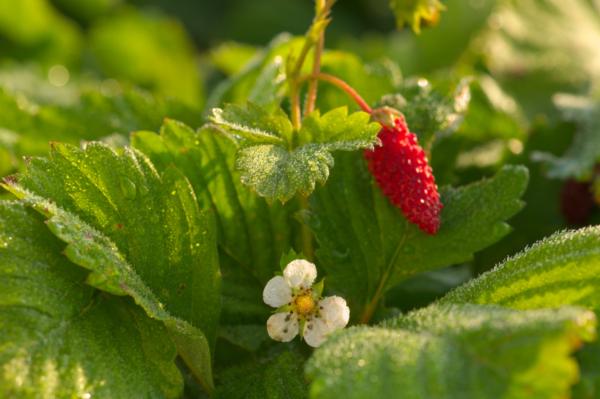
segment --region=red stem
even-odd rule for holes
[[[329,74],[321,72],[310,76],[307,78],[315,78],[329,83],[339,88],[351,97],[364,112],[371,114],[372,110],[365,100],[359,95],[357,91],[353,88],[346,82],[339,78]]]

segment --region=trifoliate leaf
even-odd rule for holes
[[[211,385],[210,364],[210,346],[214,343],[220,308],[220,280],[216,248],[216,237],[212,215],[199,210],[196,198],[187,180],[174,167],[159,176],[150,161],[137,151],[127,148],[120,154],[99,143],[89,143],[84,150],[69,145],[55,144],[48,159],[33,159],[17,184],[13,179],[6,180],[5,187],[48,218],[48,226],[54,234],[67,243],[65,253],[71,261],[91,271],[87,283],[111,293],[131,295],[150,317],[164,322],[176,343],[180,354],[209,390]]]
[[[279,200],[284,203],[298,193],[307,197],[314,189],[317,183],[324,184],[329,175],[329,168],[333,167],[334,161],[332,156],[327,149],[315,144],[305,145],[291,152],[280,146],[267,144],[243,148],[237,154],[236,167],[241,173],[241,181],[255,190],[259,195],[271,200]]]
[[[376,136],[381,127],[378,123],[371,123],[369,114],[362,112],[356,112],[349,115],[346,107],[341,107],[332,110],[322,115],[318,110],[307,116],[304,120],[301,128],[298,134],[298,141],[300,145],[315,143],[320,144],[324,144],[329,151],[343,150],[350,151],[363,148],[372,147],[376,142]]]
[[[402,28],[406,24],[410,25],[410,26],[415,33],[420,33],[421,25],[435,25],[438,21],[440,17],[439,13],[445,10],[445,6],[438,0],[390,0],[390,6],[395,15],[398,28]]]
[[[296,352],[286,351],[281,353],[243,365],[230,368],[223,371],[218,378],[217,397],[224,399],[261,399],[265,398],[276,399],[302,399],[307,397],[307,386],[303,377],[303,367],[305,359]]]
[[[555,104],[561,112],[564,119],[575,122],[578,128],[570,147],[560,158],[547,153],[534,153],[535,160],[543,161],[549,165],[548,176],[563,179],[571,178],[584,179],[589,179],[593,172],[595,165],[600,159],[600,95],[578,96],[563,94],[554,96]]]
[[[552,307],[564,305],[578,305],[594,309],[600,309],[600,288],[597,277],[600,272],[600,227],[590,227],[581,230],[561,232],[539,242],[522,252],[502,263],[492,270],[453,291],[441,300],[442,303],[471,303],[496,304],[521,309]]]
[[[459,306],[434,306],[388,322],[379,327],[354,327],[331,336],[322,347],[316,350],[306,367],[308,377],[313,380],[310,390],[311,398],[319,399],[334,398],[366,398],[381,399],[394,397],[401,393],[403,398],[412,399],[426,398],[455,399],[537,398],[542,399],[568,397],[570,387],[578,378],[577,363],[569,356],[582,342],[591,340],[595,332],[595,318],[592,312],[574,308],[547,310],[518,311],[492,306],[463,305]]]
[[[242,183],[252,188],[260,195],[270,200],[288,201],[298,193],[306,197],[314,190],[317,183],[324,184],[334,163],[331,151],[342,150],[348,151],[372,147],[377,141],[377,133],[381,127],[376,123],[371,123],[368,114],[359,112],[348,115],[347,108],[343,107],[332,110],[322,115],[317,110],[306,117],[299,131],[294,133],[291,123],[283,111],[279,110],[271,113],[260,107],[250,104],[245,108],[229,104],[224,110],[216,109],[213,114],[212,121],[218,128],[224,130],[241,145],[236,158],[236,169],[240,171]]]
[[[478,251],[496,242],[511,230],[505,221],[521,209],[522,204],[519,200],[527,184],[528,173],[524,167],[508,166],[502,169],[492,178],[460,188],[447,188],[442,190],[442,202],[444,206],[441,216],[441,228],[435,236],[429,236],[407,221],[400,211],[385,198],[373,181],[360,154],[340,154],[336,159],[338,165],[327,185],[315,192],[311,199],[310,210],[302,217],[314,233],[319,246],[317,253],[318,263],[327,273],[328,287],[340,292],[349,302],[353,317],[368,319],[374,310],[374,306],[386,290],[417,273],[467,261]]]
[[[176,350],[165,327],[160,323],[149,318],[129,299],[102,294],[85,283],[86,273],[61,255],[62,243],[48,231],[38,214],[20,204],[5,201],[0,203],[0,337],[0,391],[4,397],[16,398],[157,397],[177,398],[182,394],[183,382],[175,363]]]

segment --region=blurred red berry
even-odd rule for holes
[[[418,143],[416,135],[409,130],[404,119],[397,116],[394,120],[394,126],[384,126],[377,135],[383,144],[372,150],[365,150],[365,156],[368,162],[368,167],[385,196],[396,206],[400,208],[409,221],[419,226],[421,230],[432,235],[436,234],[440,226],[440,214],[443,206],[441,202],[433,174],[424,151]]]
[[[565,182],[560,193],[561,199],[560,203],[561,207],[561,212],[569,225],[579,226],[587,224],[590,215],[595,205],[594,197],[593,197],[590,184],[586,182],[581,182],[571,179]]]

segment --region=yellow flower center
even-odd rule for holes
[[[296,309],[297,313],[301,315],[305,315],[311,313],[315,307],[315,303],[311,295],[302,295],[297,297],[295,301]]]

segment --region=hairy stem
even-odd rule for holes
[[[310,81],[307,93],[307,97],[304,112],[305,115],[311,114],[314,110],[317,97],[318,83],[318,79],[313,77]],[[312,76],[316,76],[320,73],[322,52],[324,48],[324,40],[325,36],[323,30],[320,34],[314,50],[314,57],[312,71]],[[317,9],[320,13],[322,9],[325,14],[324,18],[328,18],[330,10],[324,0],[317,1]]]
[[[306,34],[303,46],[298,56],[293,65],[288,70],[287,76],[291,109],[291,117],[293,126],[296,130],[300,128],[302,120],[300,101],[301,74],[302,68],[311,49],[316,45],[315,56],[315,60],[313,63],[313,71],[320,71],[320,67],[322,47],[324,40],[324,33],[329,21],[329,15],[332,7],[336,0],[316,0],[316,10],[314,19]],[[313,90],[314,99],[309,101],[313,104],[308,109],[312,112],[316,98],[316,86]]]

